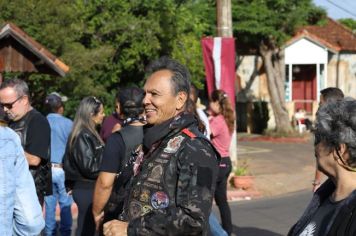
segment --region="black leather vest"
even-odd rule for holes
[[[179,150],[183,147],[186,141],[191,138],[189,134],[188,136],[184,131],[189,129],[184,129],[183,132],[179,132],[172,136],[163,140],[156,149],[154,146],[150,153],[146,154],[140,170],[139,177],[133,182],[131,190],[128,204],[125,208],[126,217],[131,220],[148,213],[149,212],[154,209],[159,211],[165,214],[166,208],[170,205],[175,205],[177,177],[176,173]],[[205,136],[196,136],[192,133],[196,137],[205,139]]]

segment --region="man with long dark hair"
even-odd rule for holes
[[[131,190],[124,206],[125,214],[121,219],[129,222],[115,220],[104,224],[104,235],[207,235],[208,229],[208,219],[211,211],[212,201],[218,169],[219,156],[204,135],[198,130],[197,121],[191,113],[184,113],[186,104],[189,97],[190,87],[189,73],[186,67],[174,60],[164,57],[152,62],[148,70],[148,78],[144,86],[145,96],[143,102],[148,125],[145,131],[142,151],[138,156],[134,165],[134,175]]]

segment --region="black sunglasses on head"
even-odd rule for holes
[[[14,104],[22,98],[24,96],[21,96],[19,97],[14,101],[10,103],[0,103],[0,107],[1,106],[4,108],[8,108],[6,109],[11,110],[12,109]]]

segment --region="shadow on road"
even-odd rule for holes
[[[234,235],[243,236],[281,236],[283,235],[273,232],[272,232],[268,230],[251,227],[239,227],[233,226],[233,233]]]

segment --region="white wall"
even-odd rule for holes
[[[306,38],[302,38],[290,45],[285,48],[285,64],[322,64],[327,63],[328,53],[327,49],[322,47]]]
[[[340,88],[344,92],[346,96],[350,96],[356,99],[356,54],[351,54],[341,53],[338,59],[338,54],[330,54],[329,57],[330,59],[328,67],[328,73],[327,86],[332,87],[336,86]],[[337,72],[338,74],[338,84],[337,81]],[[337,71],[337,66],[339,68]]]

